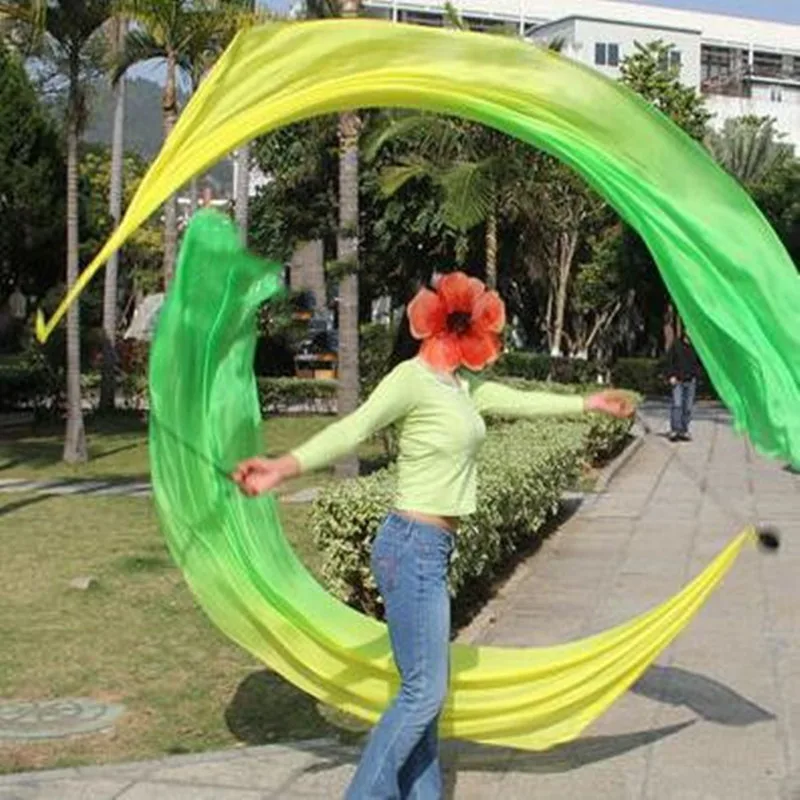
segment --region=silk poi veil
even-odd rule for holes
[[[40,317],[36,333],[44,340],[98,268],[163,201],[195,175],[253,136],[315,115],[368,106],[415,108],[459,115],[487,124],[547,151],[576,169],[645,239],[715,386],[736,424],[762,453],[800,463],[800,277],[778,239],[742,188],[710,159],[700,146],[629,90],[578,64],[517,40],[365,20],[271,24],[240,33],[192,98],[113,236],[85,271],[48,324]],[[246,499],[230,484],[225,471],[262,448],[259,411],[252,366],[258,305],[279,290],[279,269],[245,253],[231,224],[216,214],[199,214],[185,236],[175,280],[162,311],[151,357],[151,460],[155,499],[168,545],[202,607],[226,633],[288,679],[321,700],[372,722],[379,716],[398,684],[385,627],[328,595],[295,556],[282,533],[274,498]],[[698,610],[755,531],[741,533],[704,572],[672,599],[626,624],[581,641],[544,649],[452,646],[452,689],[442,723],[442,734],[538,750],[575,737],[633,683]]]

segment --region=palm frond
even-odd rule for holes
[[[435,116],[415,113],[406,114],[393,114],[380,126],[365,139],[363,150],[364,158],[368,161],[373,161],[384,146],[391,142],[402,140],[429,131],[435,123]]]
[[[429,171],[424,163],[417,162],[415,163],[407,163],[386,167],[380,174],[380,184],[382,193],[387,197],[392,196],[404,186],[410,180],[428,175]]]
[[[128,32],[118,57],[115,62],[112,72],[112,82],[116,83],[132,66],[150,60],[166,57],[166,50],[163,44],[147,31],[140,29],[135,29]]]
[[[449,226],[462,231],[466,231],[485,221],[493,206],[493,183],[486,162],[464,162],[455,165],[440,176],[439,181],[445,192],[445,199],[442,209],[443,217]]]

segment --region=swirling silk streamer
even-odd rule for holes
[[[138,191],[118,229],[47,324],[40,316],[36,329],[40,339],[45,339],[91,276],[159,205],[193,176],[256,135],[311,116],[357,107],[412,107],[472,118],[546,150],[576,169],[640,233],[648,245],[716,389],[732,413],[735,424],[764,454],[800,463],[800,276],[778,239],[743,189],[719,168],[698,144],[636,95],[594,71],[538,47],[508,38],[368,20],[338,20],[269,25],[244,31],[234,41],[192,98]]]
[[[311,577],[283,535],[274,498],[246,499],[226,476],[239,459],[262,449],[261,416],[252,367],[258,305],[280,290],[279,266],[259,261],[244,251],[233,223],[212,211],[198,213],[184,238],[176,276],[160,315],[150,363],[151,411],[150,451],[155,500],[169,547],[202,607],[227,635],[314,697],[370,722],[379,717],[398,685],[385,626],[336,600]],[[666,603],[623,625],[584,640],[545,649],[452,646],[452,686],[440,729],[443,735],[526,749],[544,749],[575,737],[635,681],[688,622],[727,572],[745,543],[755,538],[753,530],[737,536],[702,574]]]

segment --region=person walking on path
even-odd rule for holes
[[[684,329],[679,337],[675,339],[667,354],[667,370],[671,391],[670,441],[690,441],[689,431],[696,394],[697,382],[701,369],[699,360],[687,334]]]

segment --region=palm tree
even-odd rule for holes
[[[111,0],[60,0],[47,3],[33,1],[27,2],[5,3],[0,12],[29,26],[39,40],[40,53],[55,64],[67,79],[67,94],[65,112],[67,155],[67,283],[70,288],[77,279],[79,263],[78,198],[78,147],[87,117],[87,73],[97,66],[99,52],[102,47],[102,29],[112,14]],[[79,305],[76,301],[71,305],[67,315],[67,420],[63,459],[71,464],[88,459],[81,405]]]
[[[343,112],[339,117],[339,229],[337,237],[337,259],[346,269],[339,282],[338,305],[339,334],[338,349],[338,381],[337,408],[339,414],[346,414],[355,410],[359,401],[359,316],[358,259],[359,237],[358,233],[359,217],[359,137],[361,122],[358,112]],[[357,18],[360,8],[360,0],[340,0],[340,13],[343,18]],[[358,473],[358,460],[354,457],[340,463],[337,467],[338,477],[355,477]]]
[[[116,392],[116,364],[115,345],[117,320],[118,274],[119,254],[115,251],[107,263],[104,278],[103,321],[103,346],[102,373],[99,408],[106,411],[114,409]],[[111,158],[111,172],[109,196],[109,211],[115,228],[120,224],[122,209],[124,137],[125,97],[125,76],[116,81],[113,88],[114,98],[114,111]],[[109,33],[112,56],[116,61],[121,53],[127,30],[127,22],[122,16],[116,16],[111,23]]]
[[[746,116],[726,120],[721,131],[710,131],[706,138],[706,145],[720,165],[745,185],[751,185],[759,182],[773,169],[792,157],[792,148],[781,140],[782,136],[776,129],[774,118]]]
[[[338,371],[337,411],[341,415],[350,413],[358,406],[360,389],[359,366],[358,252],[359,246],[359,140],[361,120],[357,112],[349,111],[339,115],[338,131],[339,145],[339,229],[337,237],[337,260],[341,274],[338,289]],[[305,15],[310,18],[356,18],[360,11],[360,0],[305,0]],[[336,465],[336,474],[340,477],[352,477],[358,474],[358,457],[350,457]]]
[[[474,123],[428,114],[415,114],[389,120],[370,142],[366,152],[367,158],[374,158],[380,149],[391,142],[407,142],[411,154],[397,158],[397,163],[381,171],[382,192],[391,196],[410,180],[417,178],[427,178],[443,191],[442,215],[447,225],[463,234],[480,225],[484,226],[486,284],[494,289],[497,282],[498,219],[513,204],[522,174],[525,152],[518,144],[492,130]]]
[[[115,78],[119,80],[134,64],[152,60],[162,60],[167,68],[162,100],[164,138],[171,133],[178,116],[178,79],[180,70],[190,77],[196,73],[198,56],[212,58],[220,53],[220,45],[230,33],[232,15],[224,12],[231,10],[238,13],[242,10],[243,3],[220,0],[120,0],[118,7],[121,13],[125,13],[135,25],[127,34],[123,50],[115,71]],[[164,205],[164,251],[163,268],[165,286],[171,281],[177,248],[177,200],[173,196]]]

